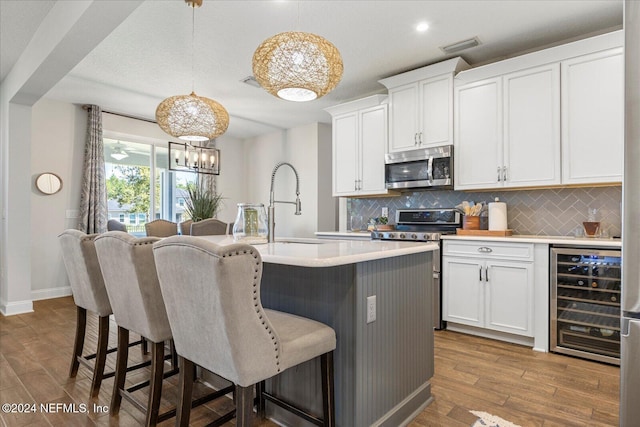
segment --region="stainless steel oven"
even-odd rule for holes
[[[433,252],[433,321],[434,329],[444,329],[446,325],[442,318],[442,296],[441,247],[441,234],[455,234],[457,228],[461,227],[461,214],[456,208],[445,208],[441,209],[419,209],[397,210],[395,215],[396,223],[396,231],[372,231],[372,239],[410,241],[437,242],[441,248]]]
[[[445,189],[453,189],[453,149],[451,145],[438,147],[426,148],[386,154],[385,159],[385,176],[386,188],[399,190],[420,188]]]

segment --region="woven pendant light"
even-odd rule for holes
[[[219,103],[209,98],[197,96],[193,90],[190,95],[180,95],[167,98],[160,103],[156,110],[156,120],[161,129],[170,135],[186,141],[205,141],[213,139],[225,133],[229,124],[229,116],[227,110]],[[195,36],[195,12],[193,12],[192,45],[192,79],[193,77],[193,47]],[[202,5],[202,0],[184,0],[193,9]]]
[[[182,140],[195,141],[204,141],[216,138],[225,133],[229,124],[229,115],[225,108],[217,102],[209,98],[197,96],[193,91],[190,95],[180,95],[167,98],[158,105],[156,112],[156,120],[163,131]]]
[[[317,35],[303,32],[285,32],[276,35],[264,41],[255,51],[252,64],[254,76],[261,86],[271,94],[286,100],[302,102],[316,99],[321,97],[335,88],[340,81],[343,73],[343,64],[341,56],[338,50],[332,43]]]

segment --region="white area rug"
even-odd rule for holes
[[[479,418],[471,427],[522,427],[520,426],[505,420],[497,416],[492,415],[488,413],[480,411],[470,411],[471,413]]]

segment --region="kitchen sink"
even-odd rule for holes
[[[305,244],[316,245],[325,244],[329,242],[330,241],[326,241],[318,239],[293,238],[289,238],[285,239],[276,239],[275,243],[292,244]]]

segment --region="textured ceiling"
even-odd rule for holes
[[[385,90],[377,81],[382,78],[449,58],[438,48],[476,35],[482,44],[458,54],[474,66],[559,42],[618,28],[622,25],[622,0],[598,0],[400,1],[220,1],[204,0],[203,6],[195,10],[195,56],[192,75],[192,10],[181,0],[147,1],[139,7],[96,48],[46,95],[51,98],[77,103],[94,103],[106,110],[152,119],[158,102],[169,96],[188,93],[194,88],[197,94],[215,99],[226,107],[231,116],[229,135],[247,137],[278,128],[287,128],[316,121],[329,122],[330,118],[323,108]],[[326,38],[336,45],[342,54],[345,69],[342,81],[334,91],[319,100],[302,104],[279,100],[262,90],[239,82],[251,74],[251,58],[256,47],[266,38],[277,33],[290,30],[313,32]],[[0,0],[2,16],[2,65],[3,77],[28,37],[54,2]],[[417,33],[414,28],[419,21],[426,21],[431,26],[426,33]],[[23,8],[5,3],[29,4]]]

